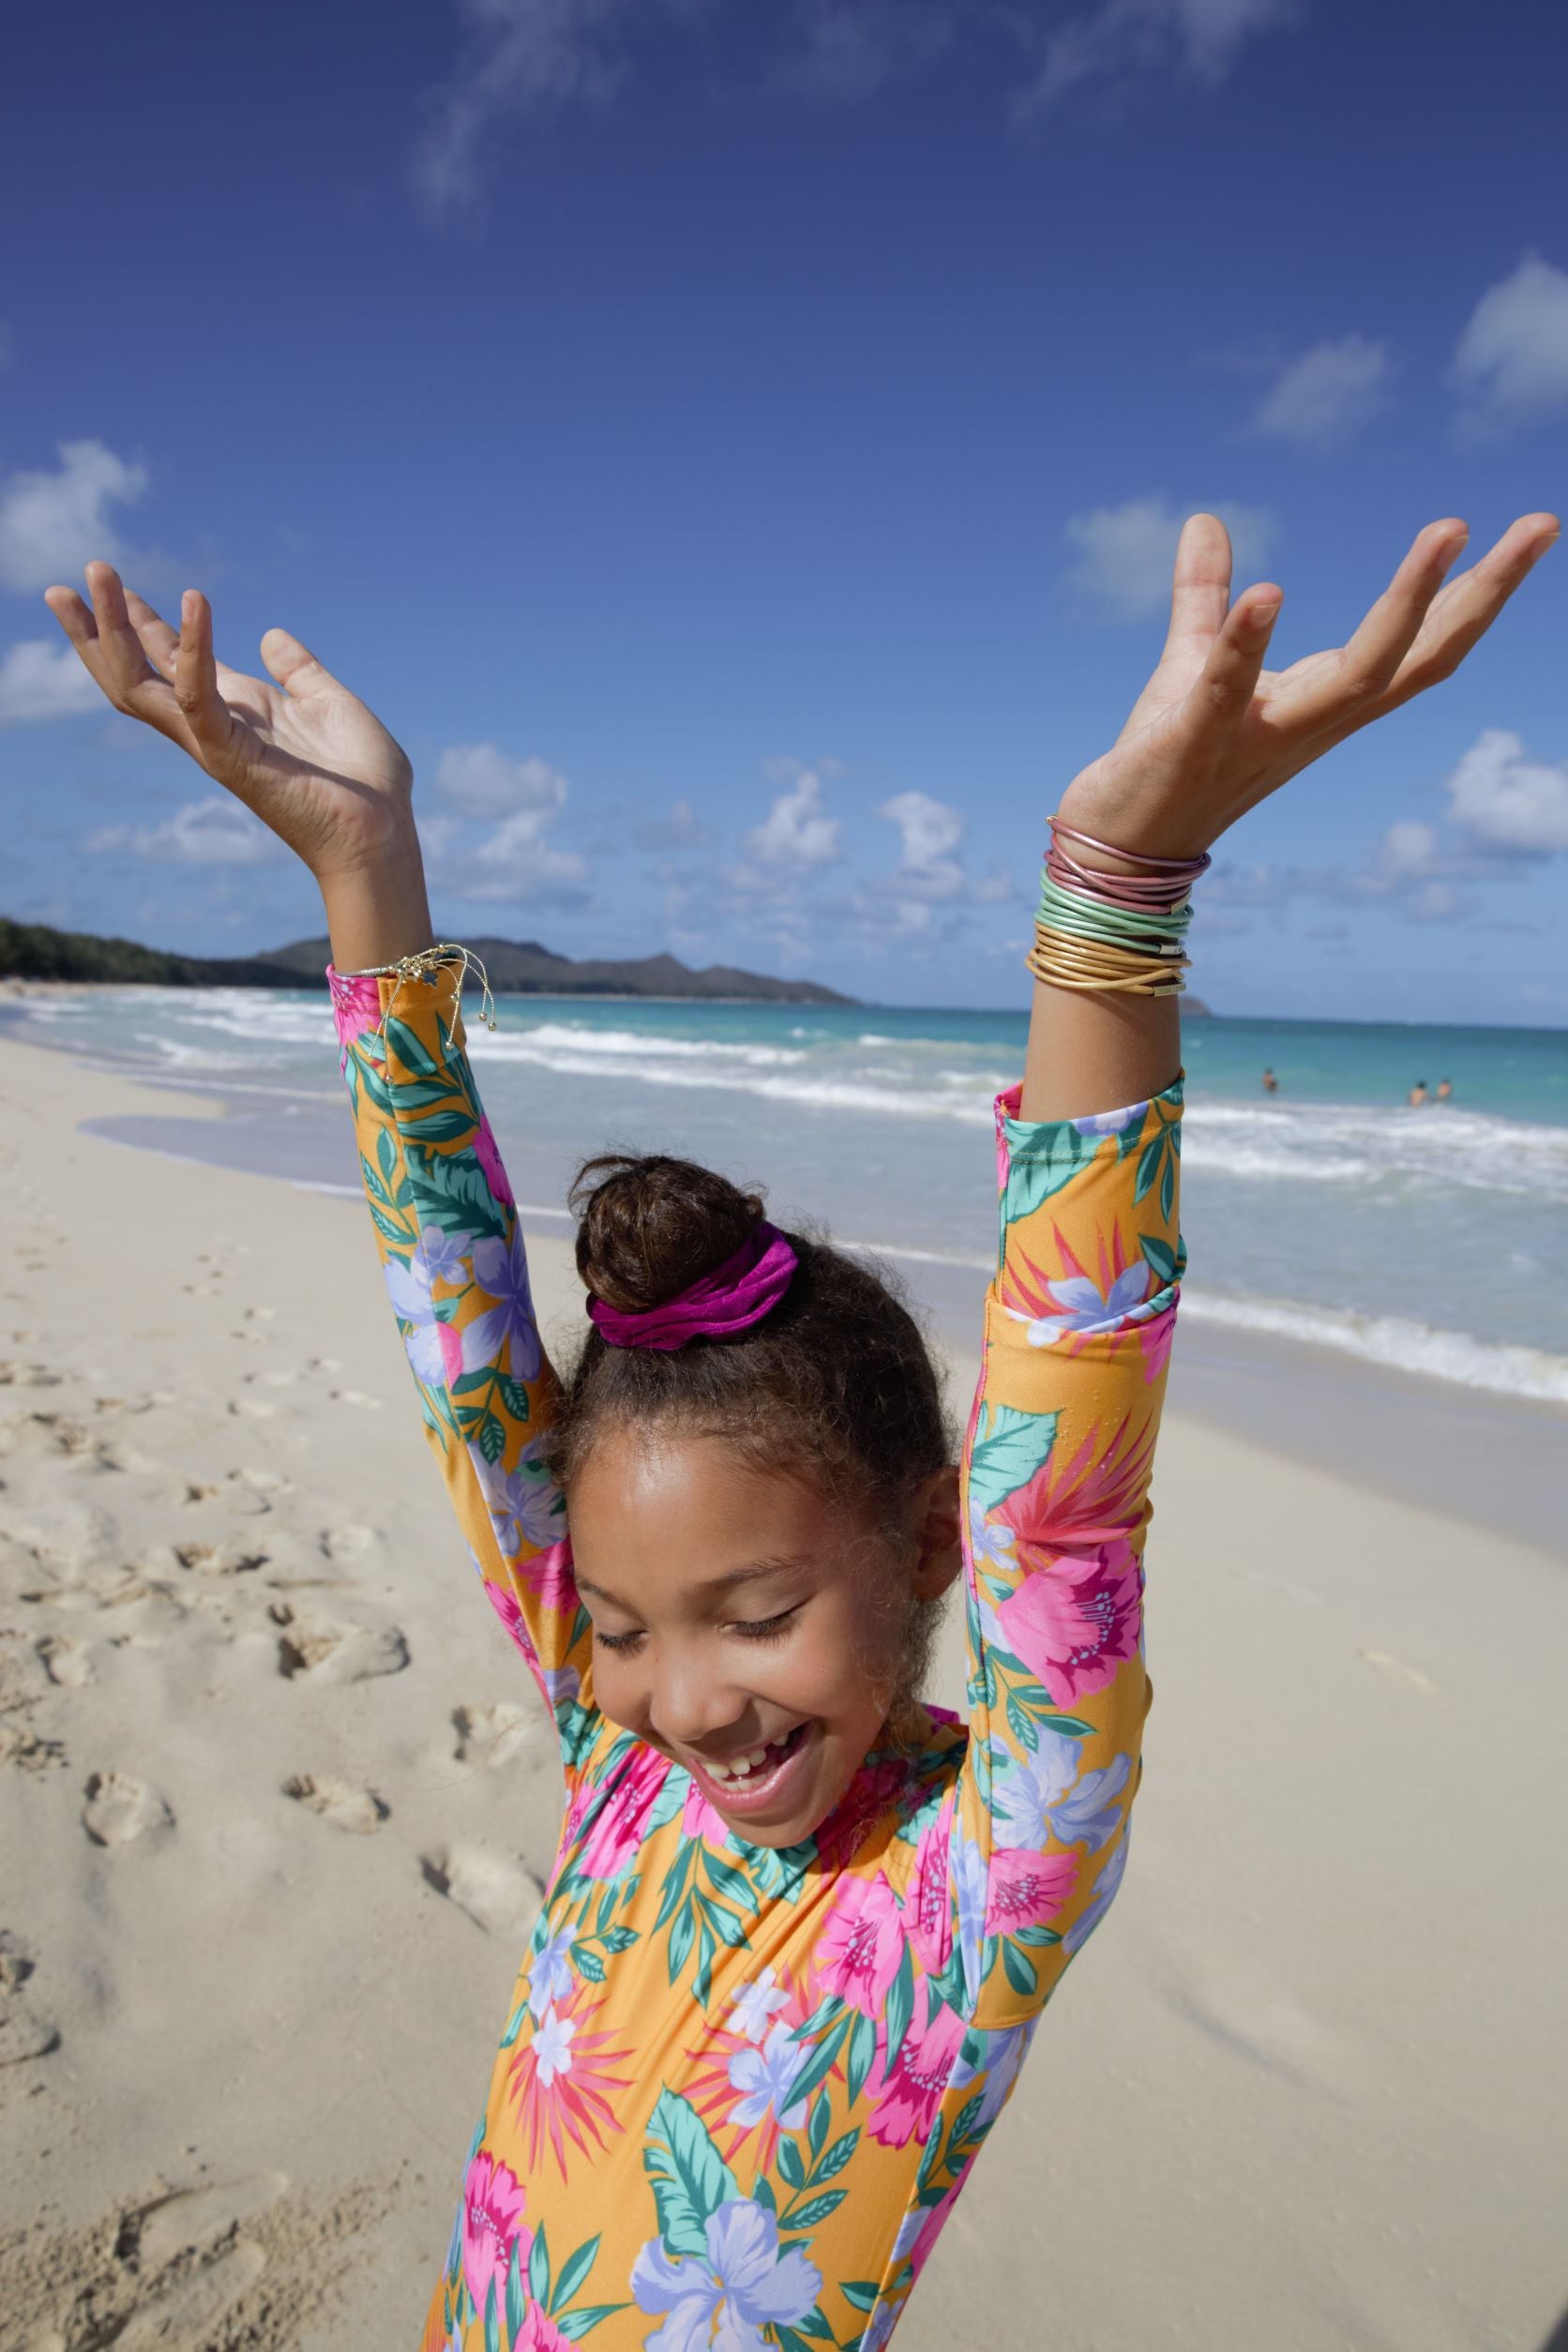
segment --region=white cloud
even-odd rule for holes
[[[827,814],[823,802],[822,778],[821,769],[799,768],[788,788],[776,795],[765,820],[746,837],[746,853],[769,867],[813,867],[834,862],[841,856],[839,820]]]
[[[1491,435],[1568,407],[1568,273],[1529,253],[1512,275],[1485,292],[1459,339],[1449,377],[1463,398],[1462,423],[1475,436]]]
[[[100,440],[91,439],[58,444],[59,471],[15,472],[0,487],[0,585],[23,595],[54,584],[96,555],[122,565],[126,552],[107,516],[112,505],[133,503],[143,494],[149,478],[145,468],[118,459]]]
[[[602,105],[620,79],[620,66],[606,45],[606,35],[626,11],[626,0],[458,0],[471,37],[451,80],[425,97],[430,119],[413,150],[412,175],[416,195],[430,216],[441,219],[471,206],[477,199],[479,149],[494,125],[507,118],[544,115],[575,101]]]
[[[580,904],[588,871],[586,861],[576,853],[554,850],[544,837],[550,812],[541,809],[524,809],[505,820],[487,837],[454,859],[449,868],[438,866],[434,880],[457,896],[475,901],[509,900],[527,904],[547,898],[562,904]]]
[[[880,806],[876,813],[899,828],[902,845],[899,875],[925,886],[933,897],[951,897],[962,890],[966,877],[955,854],[965,832],[964,820],[957,810],[919,791],[911,789]]]
[[[1179,507],[1163,496],[1131,499],[1115,507],[1100,507],[1070,518],[1063,535],[1078,556],[1067,576],[1071,587],[1118,618],[1138,620],[1159,611],[1168,601],[1173,560],[1183,522],[1192,511],[1212,511],[1224,521],[1230,535],[1238,580],[1260,567],[1277,527],[1268,509],[1234,505]]]
[[[1387,345],[1352,333],[1336,340],[1323,340],[1284,368],[1252,420],[1254,432],[1322,451],[1343,445],[1384,405],[1393,367]]]
[[[508,816],[520,810],[553,811],[564,806],[568,789],[565,777],[535,754],[518,759],[505,755],[493,742],[449,746],[439,757],[432,787],[443,801],[462,814],[477,816]]]
[[[1096,10],[1055,26],[1045,38],[1042,62],[1036,77],[1014,100],[1014,119],[1027,121],[1045,114],[1072,88],[1093,79],[1125,80],[1142,74],[1176,75],[1211,83],[1222,79],[1250,38],[1295,23],[1300,12],[1291,0],[1105,0]]]
[[[1539,857],[1568,851],[1568,763],[1554,765],[1527,759],[1522,738],[1509,731],[1485,730],[1446,780],[1449,815],[1478,847],[1509,854]]]
[[[84,839],[83,850],[92,855],[130,855],[148,860],[209,867],[255,867],[273,862],[287,854],[278,837],[234,800],[224,798],[185,804],[169,821],[155,826],[113,825],[98,829]]]
[[[53,645],[45,641],[26,641],[10,645],[0,663],[0,725],[49,721],[102,707],[101,692],[69,644]]]
[[[568,779],[536,754],[515,759],[489,742],[450,746],[437,759],[432,790],[445,808],[420,818],[420,833],[435,886],[466,900],[531,902],[549,897],[566,904],[581,904],[589,867],[579,853],[555,849],[547,836],[568,798]],[[476,839],[463,819],[500,819],[489,833]]]

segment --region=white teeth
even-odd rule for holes
[[[748,1777],[765,1763],[768,1752],[765,1746],[754,1751],[741,1754],[726,1764],[716,1761],[708,1761],[704,1767],[711,1778],[722,1782]]]

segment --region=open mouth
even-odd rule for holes
[[[784,1739],[738,1756],[726,1771],[689,1756],[684,1760],[709,1800],[723,1812],[747,1814],[787,1802],[820,1727],[815,1718],[794,1726]]]

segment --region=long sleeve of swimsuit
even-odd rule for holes
[[[556,1717],[568,1771],[586,1750],[596,1724],[588,1702],[590,1628],[572,1577],[561,1499],[542,1458],[554,1410],[556,1380],[539,1340],[525,1251],[511,1191],[468,1063],[458,998],[460,967],[451,961],[418,978],[328,973],[368,1201],[389,1296],[422,1402],[426,1430],[489,1601],[530,1666]]]
[[[997,1103],[1000,1266],[986,1304],[982,1369],[962,1457],[971,1711],[969,1765],[960,1781],[951,1880],[953,1937],[976,2022],[989,2028],[1025,2022],[1043,2004],[1070,1958],[1109,1906],[1126,1862],[1126,1817],[1138,1782],[1140,1733],[1151,1697],[1142,1650],[1143,1549],[1150,1478],[1184,1254],[1177,1225],[1181,1081],[1149,1102],[1094,1117],[1031,1124],[1018,1121],[1017,1090]]]

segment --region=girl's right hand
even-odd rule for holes
[[[84,567],[92,606],[68,586],[51,587],[44,599],[112,705],[169,737],[287,844],[328,890],[335,882],[419,857],[411,809],[412,768],[404,751],[370,711],[286,631],[274,627],[261,639],[261,656],[276,684],[234,671],[214,659],[211,608],[200,592],[185,592],[178,633],[137,595],[125,591],[113,566],[99,559]]]

